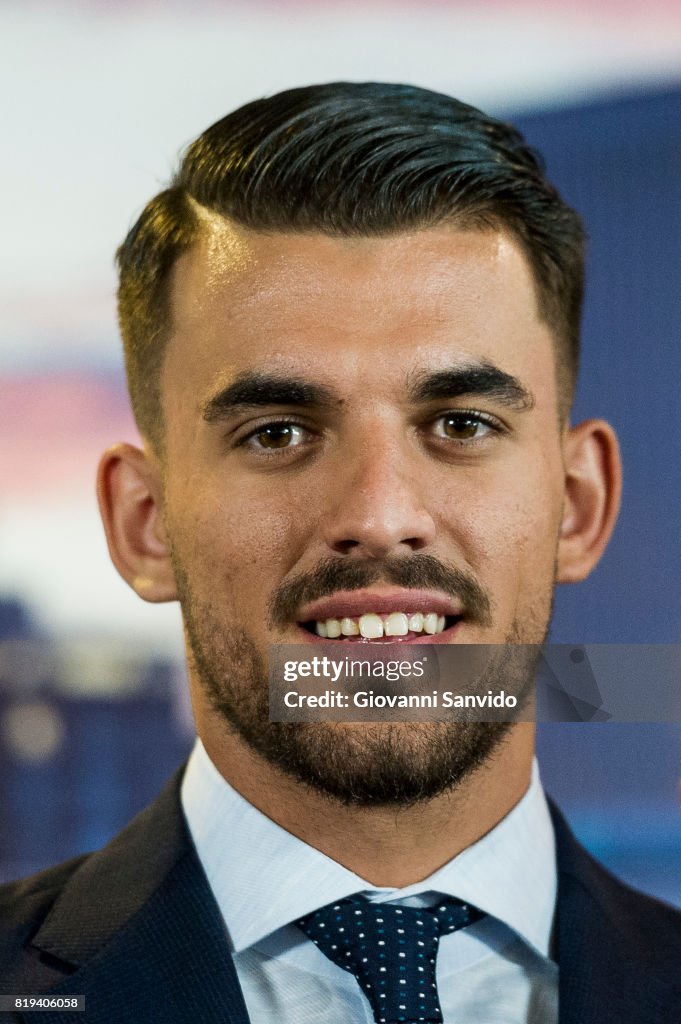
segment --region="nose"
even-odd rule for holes
[[[374,443],[361,452],[353,451],[336,470],[332,489],[333,498],[322,520],[324,541],[332,553],[379,559],[404,555],[427,547],[434,541],[436,530],[435,523],[423,500],[424,480],[411,459],[394,445],[382,444],[374,436]]]

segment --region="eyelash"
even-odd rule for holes
[[[481,425],[487,427],[494,433],[498,435],[506,433],[507,429],[502,422],[492,415],[475,409],[454,409],[441,414],[430,421],[430,426],[448,419],[475,420]],[[272,428],[297,428],[308,433],[312,432],[309,427],[295,419],[283,417],[260,424],[249,432],[237,442],[236,447],[247,447],[250,441]],[[484,439],[475,437],[467,440],[459,440],[435,434],[437,440],[445,443],[469,447],[483,443]],[[263,447],[253,446],[260,454],[269,457],[298,448],[305,447],[305,441],[298,445],[288,445],[281,448],[268,449]]]

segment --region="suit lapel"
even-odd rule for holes
[[[223,922],[188,835],[179,807],[179,773],[158,800],[105,849],[89,858],[68,883],[32,943],[52,984],[41,992],[54,996],[73,994],[85,995],[87,1024],[127,1024],[134,1019],[150,1024],[184,1024],[191,1020],[208,1020],[215,1024],[248,1024],[248,1017],[232,960]],[[41,1012],[42,1024],[83,1024],[84,1015],[77,1011]],[[63,979],[54,983],[56,969]]]
[[[556,952],[559,965],[559,1024],[609,1024],[625,1020],[627,1024],[675,1024],[681,1019],[681,978],[678,917],[675,924],[660,905],[622,885],[602,867],[577,843],[559,812],[551,807],[556,832],[559,880],[556,931]],[[659,926],[667,919],[670,923],[670,943],[666,945]]]

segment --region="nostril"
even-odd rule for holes
[[[360,542],[355,540],[349,539],[350,540],[339,541],[334,545],[334,549],[341,554],[347,554],[361,546]]]
[[[423,537],[414,537],[403,540],[401,543],[413,550],[421,550],[428,546],[429,541]]]
[[[366,540],[362,541],[353,539],[338,540],[329,545],[336,554],[348,555],[356,550],[370,558],[384,558],[392,552],[397,552],[402,548],[404,554],[416,551],[421,551],[429,546],[429,539],[420,537],[411,537],[392,543],[388,541],[384,542]]]

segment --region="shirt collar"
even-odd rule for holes
[[[195,847],[227,927],[234,951],[238,953],[280,928],[330,902],[361,892],[376,901],[398,900],[432,892],[451,895],[470,902],[508,925],[543,956],[548,956],[556,893],[555,840],[536,762],[533,766],[531,783],[524,797],[493,830],[421,882],[401,889],[379,889],[274,823],[234,790],[215,767],[198,739],[183,777],[181,801]]]

